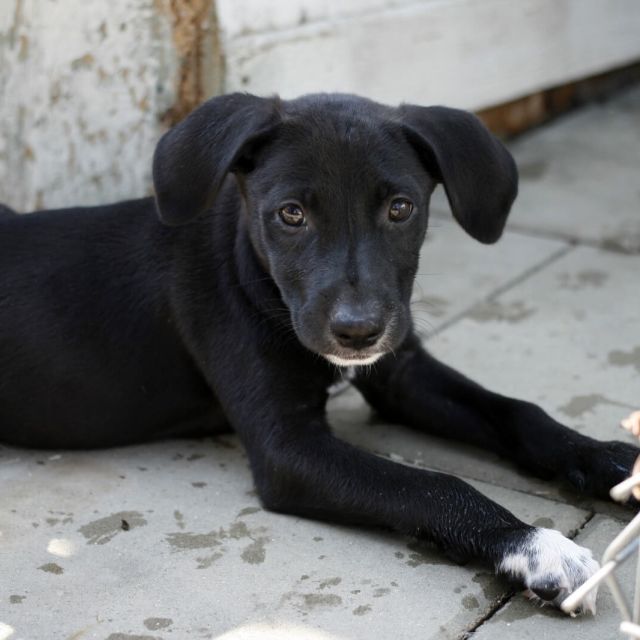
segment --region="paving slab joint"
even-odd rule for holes
[[[557,230],[553,230],[537,229],[530,227],[525,223],[510,223],[507,228],[510,233],[527,237],[559,241],[565,242],[573,246],[583,246],[592,248],[611,253],[625,255],[636,255],[640,254],[640,249],[635,246],[625,246],[622,242],[609,238],[604,238],[601,240],[586,238],[581,238],[571,234]]]
[[[468,307],[456,314],[436,328],[425,337],[427,341],[446,330],[468,315],[475,307],[492,301],[499,296],[522,283],[557,261],[572,251],[578,245],[568,243],[556,251],[540,262],[525,270],[521,273],[494,290],[481,300],[476,301]]]
[[[502,596],[497,600],[492,605],[485,615],[475,622],[473,626],[461,633],[457,638],[457,640],[470,640],[475,632],[486,622],[489,620],[509,602],[517,592],[511,591]]]

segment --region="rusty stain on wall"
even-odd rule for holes
[[[513,136],[547,122],[560,115],[594,100],[602,100],[619,90],[640,81],[640,63],[634,63],[555,87],[542,90],[526,96],[479,111],[478,115],[493,132],[503,137]]]
[[[160,0],[160,6],[165,5],[165,10],[169,12],[171,17],[173,41],[179,60],[175,91],[176,99],[174,103],[161,117],[161,122],[167,126],[172,126],[181,120],[209,96],[220,91],[222,79],[222,69],[223,65],[214,0]]]
[[[21,25],[23,20],[23,0],[16,0],[15,8],[14,12],[13,21],[8,33],[8,41],[11,48],[15,48],[16,36]]]

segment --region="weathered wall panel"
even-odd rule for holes
[[[287,0],[265,3],[258,0],[217,0],[218,12],[223,32],[227,66],[226,89],[241,89],[263,94],[277,92],[286,97],[317,91],[342,91],[359,93],[390,103],[409,101],[428,104],[442,103],[470,109],[480,109],[640,59],[640,3],[636,0],[381,0],[345,2],[341,0]]]
[[[150,162],[153,148],[165,122],[176,118],[204,96],[199,87],[202,68],[194,64],[210,27],[211,1],[185,2],[173,0],[4,0],[0,1],[0,200],[20,209],[98,203],[141,195],[150,188]]]

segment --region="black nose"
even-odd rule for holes
[[[343,347],[358,350],[374,345],[382,335],[384,328],[382,319],[376,315],[359,313],[353,310],[341,309],[335,315],[330,324],[330,330],[339,344]]]

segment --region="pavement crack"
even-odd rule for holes
[[[567,533],[567,537],[572,540],[576,538],[587,526],[593,519],[596,514],[596,510],[590,510],[585,517],[582,523],[575,529]]]
[[[473,637],[473,635],[483,624],[489,620],[509,602],[517,592],[514,591],[510,591],[499,598],[493,603],[483,616],[476,621],[472,626],[462,632],[457,638],[457,640],[466,640]]]
[[[615,238],[611,239],[604,238],[600,239],[594,239],[583,237],[577,237],[569,233],[558,230],[549,230],[529,227],[526,223],[510,223],[508,229],[510,233],[528,237],[567,242],[576,247],[587,247],[614,254],[629,255],[638,255],[640,251],[635,241],[628,246]]]

